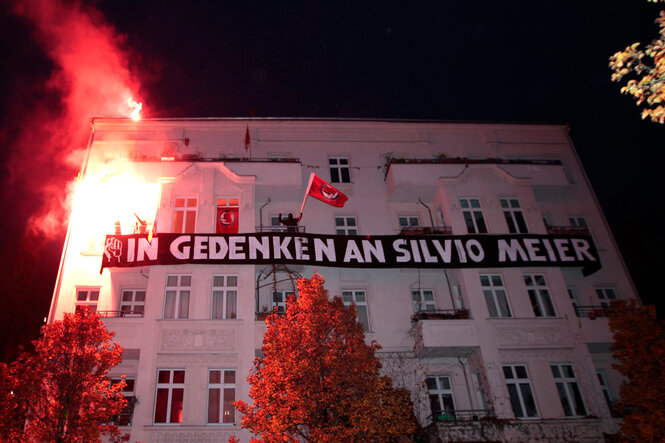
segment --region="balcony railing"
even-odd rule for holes
[[[594,319],[598,317],[608,317],[608,307],[602,306],[575,306],[576,315],[579,317],[587,317],[591,319]]]
[[[547,230],[548,234],[553,235],[590,235],[590,231],[587,227],[573,226],[547,226]]]
[[[464,421],[476,421],[488,419],[494,416],[493,410],[489,409],[471,409],[467,410],[458,410],[444,411],[434,417],[430,415],[428,419],[429,422],[441,422]]]
[[[447,310],[422,310],[417,312],[413,314],[411,319],[413,323],[414,323],[420,320],[434,320],[439,319],[443,320],[454,319],[469,319],[469,311],[466,309],[449,309]]]
[[[303,233],[306,232],[305,226],[296,226],[290,227],[279,225],[267,225],[263,226],[255,226],[256,232],[299,232]]]
[[[399,233],[402,235],[452,235],[452,227],[448,226],[436,226],[432,227],[414,226],[399,226]]]
[[[105,310],[103,311],[97,311],[100,315],[100,316],[105,318],[124,317],[140,318],[144,317],[144,310],[134,310],[130,311],[126,310]]]

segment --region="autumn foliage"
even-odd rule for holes
[[[285,315],[272,314],[268,317],[263,346],[264,357],[255,359],[255,368],[248,378],[253,406],[239,400],[235,405],[243,415],[241,427],[248,428],[266,442],[293,442],[302,441],[329,442],[388,441],[413,432],[415,428],[408,391],[394,388],[389,377],[379,375],[380,363],[374,352],[381,347],[377,343],[365,344],[363,326],[357,322],[355,307],[346,308],[339,297],[329,300],[327,291],[323,288],[324,279],[316,273],[310,280],[302,279],[298,282],[298,298],[290,300]]]
[[[44,336],[34,342],[35,353],[24,352],[13,364],[0,366],[0,440],[16,442],[92,442],[101,441],[101,435],[107,435],[111,441],[126,440],[128,436],[121,436],[117,427],[109,422],[113,416],[118,415],[126,404],[122,391],[125,382],[112,384],[107,376],[108,370],[120,362],[123,348],[111,341],[115,333],[107,331],[98,314],[87,309],[83,309],[75,314],[65,314],[64,319],[44,327]]]
[[[639,442],[650,442],[663,441],[663,430],[665,426],[665,378],[662,373],[665,363],[665,325],[657,319],[654,306],[639,307],[635,302],[617,301],[612,304],[609,321],[614,335],[613,352],[619,363],[615,366],[628,380],[621,386],[620,399],[615,406],[624,418],[619,435],[620,441]]]

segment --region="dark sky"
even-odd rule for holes
[[[661,203],[665,180],[662,170],[664,126],[641,120],[639,111],[630,98],[619,94],[620,85],[611,83],[607,57],[636,41],[648,42],[657,36],[659,6],[638,0],[610,1],[555,0],[487,2],[405,1],[233,1],[101,0],[94,4],[124,38],[123,48],[131,52],[131,66],[142,82],[142,96],[148,117],[333,117],[427,119],[474,121],[570,123],[571,135],[643,300],[662,305],[657,274],[665,265],[662,255],[664,243],[663,229],[657,223],[665,217]],[[17,96],[29,101],[39,94],[51,66],[22,21],[1,12],[3,62],[2,71],[4,145],[14,123],[8,108],[18,107]],[[7,146],[1,146],[0,160],[4,159]]]

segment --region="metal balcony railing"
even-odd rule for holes
[[[553,235],[590,235],[590,231],[587,227],[573,226],[547,226],[547,230],[548,234]]]
[[[608,307],[602,306],[575,306],[576,315],[579,317],[587,317],[591,319],[594,319],[598,317],[608,317]]]
[[[124,317],[140,318],[144,317],[144,310],[131,310],[133,311],[125,310],[105,310],[103,311],[97,311],[100,315],[100,316],[105,318]]]
[[[469,319],[469,311],[466,309],[448,309],[446,310],[421,310],[413,314],[411,319],[413,323],[414,323],[420,320],[434,320],[441,319],[439,320],[458,319]]]
[[[487,419],[494,417],[493,409],[470,409],[468,410],[454,410],[444,411],[435,416],[430,415],[428,418],[428,422],[443,422],[466,421],[477,421]]]
[[[294,232],[298,232],[302,233],[306,232],[305,226],[298,226],[290,227],[279,225],[280,226],[270,225],[265,225],[263,226],[255,226],[256,232],[290,232],[288,233]]]
[[[436,226],[432,227],[414,226],[399,226],[399,233],[402,235],[452,235],[452,227],[448,226]]]

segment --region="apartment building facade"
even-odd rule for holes
[[[268,312],[282,312],[299,276],[323,275],[330,295],[355,303],[368,340],[382,344],[383,371],[411,391],[415,414],[430,434],[444,440],[554,440],[599,441],[618,427],[610,409],[622,379],[613,368],[606,308],[612,299],[639,299],[564,126],[394,121],[298,119],[150,119],[137,122],[124,119],[94,119],[49,316],[49,323],[84,305],[97,310],[125,350],[122,363],[113,369],[112,377],[127,376],[131,408],[116,420],[135,442],[225,442],[231,434],[247,442],[252,435],[241,429],[233,400],[249,400],[246,378],[260,352]],[[308,198],[297,227],[288,228],[279,222],[290,213],[298,217],[312,172],[349,198],[342,208]]]

